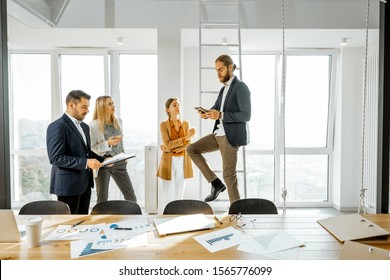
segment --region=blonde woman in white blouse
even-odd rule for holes
[[[124,152],[123,145],[122,124],[120,119],[115,116],[115,104],[110,96],[101,96],[97,98],[93,116],[93,120],[90,124],[91,145],[94,152],[99,155],[105,158],[112,157],[123,152]],[[136,196],[129,176],[127,170],[127,161],[122,161],[109,166],[106,166],[99,169],[96,179],[97,203],[108,200],[108,194],[110,178],[112,177],[120,190],[124,196],[125,200],[130,200],[136,202]]]

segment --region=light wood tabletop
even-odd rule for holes
[[[211,230],[205,230],[176,234],[160,237],[155,229],[153,220],[163,216],[153,215],[48,215],[43,217],[42,235],[43,239],[60,225],[72,225],[83,219],[87,219],[82,225],[136,220],[145,217],[154,228],[147,233],[147,246],[117,249],[97,254],[82,257],[78,259],[98,259],[113,260],[117,259],[158,260],[217,260],[230,259],[235,260],[258,259],[266,259],[264,256],[237,250],[237,246],[213,253],[210,252],[194,239],[193,237],[231,226],[251,236],[279,233],[283,232],[303,242],[304,246],[300,247],[294,258],[304,260],[329,260],[338,259],[343,245],[316,221],[325,217],[321,216],[247,215],[242,216],[240,225],[246,224],[242,227],[238,227],[236,223],[229,221],[229,216],[219,217],[224,224],[215,223],[216,228]],[[64,260],[71,259],[70,248],[70,241],[43,241],[40,247],[28,248],[26,241],[18,243],[0,243],[0,259],[55,260]],[[390,214],[377,214],[375,215],[363,215],[368,219],[390,232]],[[363,243],[390,250],[390,243],[389,236],[364,240]],[[24,220],[31,216],[16,216],[18,224],[23,224]],[[209,220],[214,220],[212,215]]]

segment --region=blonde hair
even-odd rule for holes
[[[100,132],[104,132],[105,125],[108,123],[112,123],[116,129],[120,129],[121,127],[119,122],[115,115],[116,114],[111,114],[107,119],[106,110],[106,100],[109,99],[113,99],[109,96],[101,96],[96,99],[95,107],[93,115],[93,120],[98,120],[98,125]]]

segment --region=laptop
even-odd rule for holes
[[[26,234],[26,231],[22,229],[22,226],[19,230],[13,211],[8,209],[0,209],[0,243],[8,243],[21,242],[24,238]]]
[[[215,228],[214,221],[208,219],[205,215],[201,214],[194,214],[192,215],[186,215],[173,218],[158,218],[154,219],[154,223],[158,233],[160,237],[161,236],[172,234],[187,232],[200,230],[211,229]]]

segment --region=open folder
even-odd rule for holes
[[[153,219],[159,236],[163,236],[165,235],[185,232],[215,228],[214,221],[209,219],[203,214],[196,214],[192,215],[186,215],[173,218],[159,218]]]
[[[104,161],[102,164],[102,166],[105,166],[119,162],[135,157],[136,157],[136,153],[130,154],[121,153],[117,155]]]

